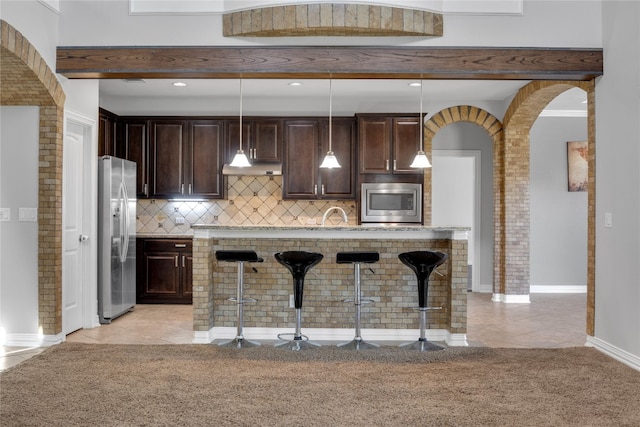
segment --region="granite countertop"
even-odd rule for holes
[[[429,226],[400,224],[392,225],[357,225],[321,226],[317,225],[303,226],[278,226],[256,225],[237,225],[229,226],[217,224],[192,224],[193,230],[227,230],[250,231],[312,231],[368,231],[383,232],[387,231],[391,232],[404,231],[418,232],[423,231],[469,231],[470,227],[452,226]]]
[[[420,239],[435,239],[440,238],[444,239],[467,240],[470,227],[452,227],[409,225],[384,226],[374,225],[318,226],[262,226],[258,225],[236,226],[229,226],[205,224],[193,224],[192,228],[196,239],[203,238],[273,238],[277,239],[286,238],[345,239],[401,239],[405,240]]]

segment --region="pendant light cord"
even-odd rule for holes
[[[420,151],[424,151],[423,148],[423,129],[424,125],[423,118],[423,80],[421,80],[420,85],[421,89],[420,90],[420,114],[419,119],[420,133],[419,131],[420,137]]]
[[[330,79],[330,85],[329,114],[329,150],[331,153],[332,149],[332,79]]]
[[[243,92],[242,77],[240,80],[240,104],[239,125],[239,137],[240,139],[239,144],[239,148],[241,152],[243,149],[243,115],[242,117],[243,111]]]

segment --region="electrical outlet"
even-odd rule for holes
[[[18,221],[23,222],[37,222],[37,208],[19,208],[19,216]]]
[[[175,224],[177,225],[181,225],[185,223],[185,218],[183,217],[175,217]]]
[[[0,222],[9,222],[10,220],[10,208],[0,208]]]
[[[604,227],[607,228],[612,228],[612,213],[608,212],[605,212],[604,217]]]

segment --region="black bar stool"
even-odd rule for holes
[[[445,262],[448,257],[446,253],[430,251],[414,251],[399,254],[398,257],[402,262],[413,270],[416,275],[418,287],[419,298],[420,322],[420,336],[419,341],[402,345],[414,350],[425,351],[441,350],[444,348],[426,340],[426,313],[429,308],[427,304],[429,277],[434,269]]]
[[[258,346],[259,343],[246,340],[243,335],[243,307],[245,302],[255,302],[255,299],[245,299],[243,295],[244,293],[244,262],[264,262],[263,258],[258,257],[255,251],[247,250],[220,250],[215,253],[217,261],[234,262],[238,263],[237,274],[237,297],[228,299],[236,302],[237,308],[237,336],[231,341],[219,345],[226,347],[240,348]]]
[[[336,255],[336,263],[341,264],[347,264],[352,263],[354,266],[354,296],[353,300],[355,307],[355,336],[352,341],[338,345],[339,348],[362,350],[376,348],[379,346],[371,343],[364,342],[361,336],[361,303],[372,302],[370,299],[362,299],[361,292],[361,263],[369,264],[379,262],[379,252],[338,252]]]
[[[303,350],[320,345],[309,341],[307,337],[301,334],[301,312],[303,297],[304,280],[306,273],[323,259],[323,255],[319,253],[300,251],[287,251],[274,254],[275,259],[281,264],[288,268],[292,275],[296,315],[296,328],[293,336],[293,340],[278,345],[278,346],[287,345],[290,350]],[[280,338],[286,334],[279,334],[278,338]]]

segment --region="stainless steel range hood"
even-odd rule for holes
[[[264,163],[262,164],[255,164],[248,167],[234,167],[224,163],[222,171],[223,175],[236,176],[269,176],[282,175],[282,163]]]

